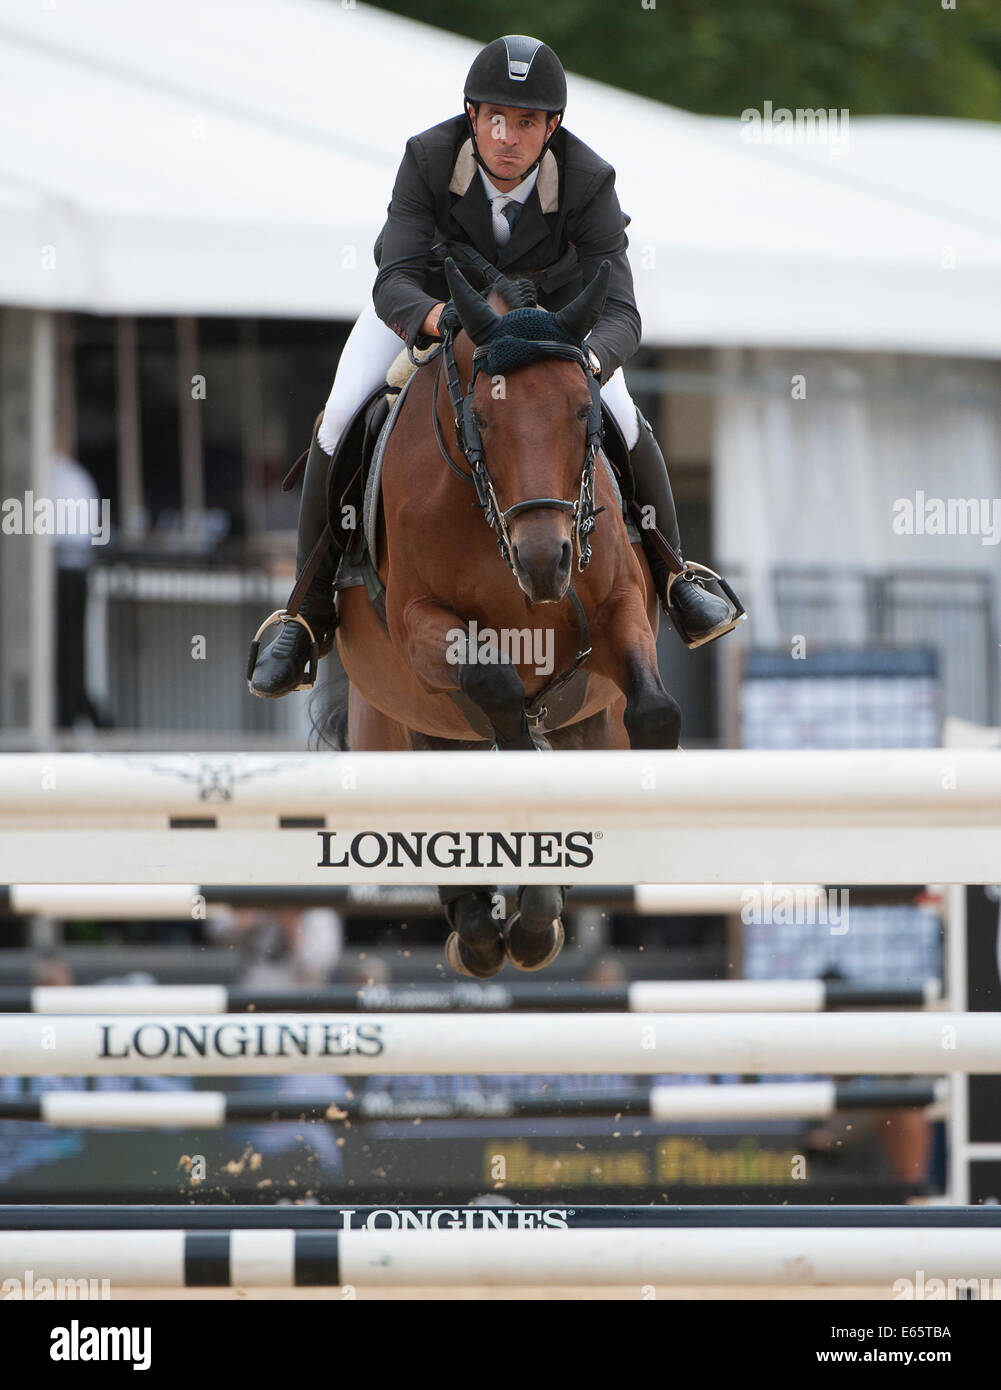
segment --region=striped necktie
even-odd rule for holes
[[[523,204],[511,198],[500,210],[499,216],[495,211],[493,222],[495,236],[498,246],[506,246],[523,209]]]

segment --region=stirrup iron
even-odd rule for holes
[[[691,650],[698,648],[725,635],[740,623],[746,620],[747,615],[744,606],[726,579],[708,566],[695,561],[684,561],[684,571],[671,571],[663,602],[664,610],[684,644]],[[731,620],[726,624],[704,636],[693,640],[681,621],[678,614],[672,610],[670,596],[673,585],[679,578],[698,582],[701,574],[716,581],[734,610]]]
[[[293,687],[293,691],[312,689],[315,684],[320,654],[318,641],[310,624],[300,613],[291,614],[285,608],[274,612],[262,622],[251,642],[247,670],[247,681],[250,686],[259,655],[261,635],[271,626],[277,622],[285,623],[294,621],[304,627],[310,639],[310,653],[304,673],[303,681],[298,685]]]

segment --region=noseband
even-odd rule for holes
[[[571,513],[573,517],[573,534],[578,556],[578,571],[584,571],[591,557],[590,536],[601,508],[594,508],[594,477],[595,457],[602,439],[600,388],[582,349],[571,344],[552,340],[537,340],[532,343],[543,358],[558,358],[578,362],[587,377],[591,396],[585,451],[578,496],[575,500],[547,497],[538,497],[521,500],[504,510],[500,508],[493,481],[485,462],[481,436],[473,414],[473,391],[477,375],[482,368],[491,344],[475,347],[470,382],[464,396],[453,349],[453,332],[450,328],[444,335],[432,396],[432,414],[435,436],[442,455],[453,472],[474,487],[486,520],[495,532],[501,556],[515,573],[509,519],[529,510],[546,508]],[[457,446],[469,467],[469,474],[456,464],[445,445],[439,425],[437,402],[443,364],[455,425]]]

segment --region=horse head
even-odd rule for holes
[[[580,495],[592,398],[588,375],[578,362],[558,355],[545,343],[556,343],[578,349],[599,318],[606,298],[610,266],[604,261],[595,277],[569,305],[554,313],[535,307],[512,308],[495,297],[494,302],[507,312],[499,312],[470,286],[452,260],[444,265],[454,306],[466,335],[455,342],[455,360],[466,383],[473,374],[472,348],[480,348],[467,415],[482,444],[484,466],[495,491],[502,529],[506,527],[511,566],[523,591],[533,603],[561,601],[569,588],[573,556],[573,506]]]

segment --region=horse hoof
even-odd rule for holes
[[[473,978],[490,978],[502,968],[505,958],[502,938],[498,937],[500,947],[498,964],[487,967],[471,958],[459,938],[458,933],[452,932],[446,941],[445,950],[446,961],[457,974]]]
[[[541,970],[557,958],[564,944],[565,936],[564,926],[560,919],[552,920],[542,932],[528,932],[522,929],[521,914],[516,911],[506,923],[504,942],[507,957],[515,968],[524,972],[533,972]]]
[[[460,896],[449,905],[446,914],[450,926],[454,929],[446,944],[446,959],[457,973],[478,978],[490,978],[502,968],[505,958],[504,941],[500,924],[493,915],[493,903],[490,895],[483,892],[472,892]]]
[[[538,971],[551,963],[559,954],[565,941],[565,930],[560,916],[565,896],[560,887],[525,887],[519,899],[519,908],[508,920],[505,926],[504,941],[507,957],[517,969],[527,972]]]

